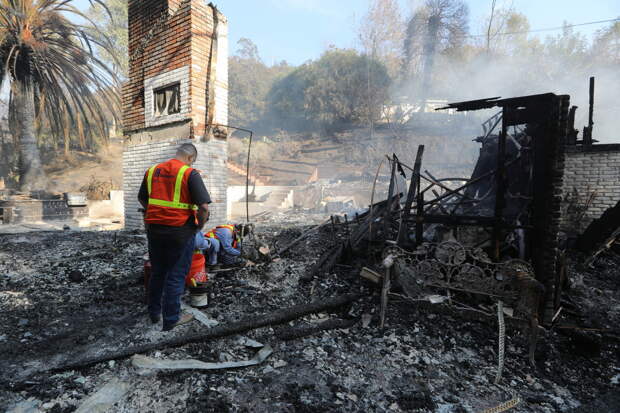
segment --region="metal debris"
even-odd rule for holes
[[[249,360],[230,362],[209,363],[193,359],[175,360],[162,360],[140,355],[135,355],[131,358],[131,362],[134,367],[142,369],[157,370],[216,370],[229,369],[252,366],[260,364],[266,360],[273,352],[271,346],[267,345],[258,351],[255,357]]]
[[[119,401],[128,392],[130,387],[129,384],[118,379],[113,379],[105,385],[105,386],[89,397],[75,410],[75,413],[105,413],[110,411],[113,405]]]

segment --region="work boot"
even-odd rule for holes
[[[221,265],[217,264],[207,264],[208,271],[209,270],[217,270],[221,269]]]
[[[161,319],[162,318],[158,315],[151,315],[149,316],[152,323],[153,324],[158,324]]]
[[[188,323],[194,319],[194,316],[190,314],[185,313],[180,316],[179,320],[175,323],[170,325],[164,325],[162,329],[162,331],[169,331],[176,327],[177,326]]]

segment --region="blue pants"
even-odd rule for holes
[[[149,297],[148,310],[151,317],[157,317],[162,314],[164,327],[173,325],[180,319],[180,302],[185,286],[185,278],[190,269],[195,242],[195,238],[191,236],[185,244],[158,237],[149,237],[149,255],[152,267],[149,285]]]

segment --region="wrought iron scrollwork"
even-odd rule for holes
[[[527,318],[531,317],[542,294],[542,285],[535,280],[533,267],[526,261],[515,259],[497,263],[493,262],[482,249],[470,249],[455,241],[449,241],[436,244],[424,243],[411,253],[396,246],[385,248],[383,256],[393,255],[398,282],[411,298],[420,298],[433,290],[442,289],[484,295],[503,302],[514,308],[515,312]]]

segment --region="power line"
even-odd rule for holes
[[[561,30],[567,28],[598,24],[620,21],[620,18],[604,20],[582,23],[566,25],[557,27],[540,29],[536,29],[527,31],[513,32],[506,32],[493,34],[493,36],[515,35],[520,34],[525,34],[541,32],[550,31]],[[473,38],[482,37],[487,37],[487,34],[478,34],[474,35],[465,35],[462,37],[469,37]]]

